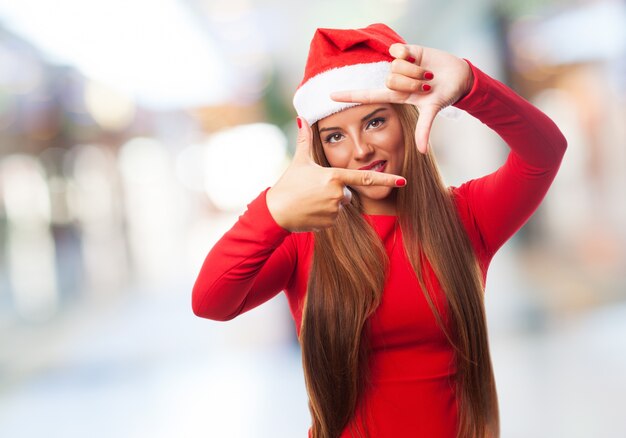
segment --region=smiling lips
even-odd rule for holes
[[[381,172],[383,171],[386,165],[387,161],[385,160],[378,160],[366,166],[364,166],[358,169],[359,170],[370,170],[374,171]]]

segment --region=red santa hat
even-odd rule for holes
[[[359,104],[336,102],[328,97],[331,92],[345,90],[375,88],[384,88],[393,58],[388,52],[390,45],[405,42],[400,36],[386,25],[378,23],[359,29],[317,29],[311,42],[303,80],[298,87],[294,96],[293,103],[298,115],[312,124],[325,117]]]

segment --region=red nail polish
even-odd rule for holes
[[[401,178],[396,180],[396,185],[402,187],[406,185],[406,180]]]
[[[302,123],[299,117],[297,117],[297,124],[299,129],[303,128],[302,127]]]
[[[406,58],[406,60],[411,63],[415,63],[416,59],[410,56]]]
[[[434,74],[431,72],[428,72],[424,73],[424,78],[428,80],[432,80],[434,78]]]
[[[422,86],[422,90],[425,91],[429,91],[431,88],[431,86],[427,84],[423,84]]]

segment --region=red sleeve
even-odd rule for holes
[[[529,219],[544,197],[557,172],[567,146],[566,139],[551,119],[527,101],[501,83],[487,75],[468,62],[474,74],[474,83],[470,92],[454,106],[466,111],[497,132],[510,148],[506,162],[492,174],[465,183],[455,190],[455,194],[467,211],[465,215],[471,218],[471,226],[479,235],[473,238],[480,240],[485,257],[489,258]]]
[[[265,302],[286,288],[293,273],[296,262],[296,252],[291,233],[278,225],[269,212],[266,202],[266,190],[248,205],[248,209],[228,232],[216,243],[207,256],[196,280],[192,294],[192,309],[197,316],[224,321],[232,318]]]

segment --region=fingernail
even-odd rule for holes
[[[298,116],[297,118],[297,124],[299,129],[303,128],[302,127],[302,123],[300,118]]]
[[[416,61],[415,58],[409,56],[406,60],[411,63],[414,63]]]
[[[406,185],[406,179],[400,178],[396,180],[396,185],[402,187]]]
[[[431,72],[428,72],[424,73],[424,78],[428,80],[432,80],[434,78],[434,74]]]
[[[423,84],[422,86],[422,90],[425,91],[429,91],[431,88],[431,86],[427,84]]]

